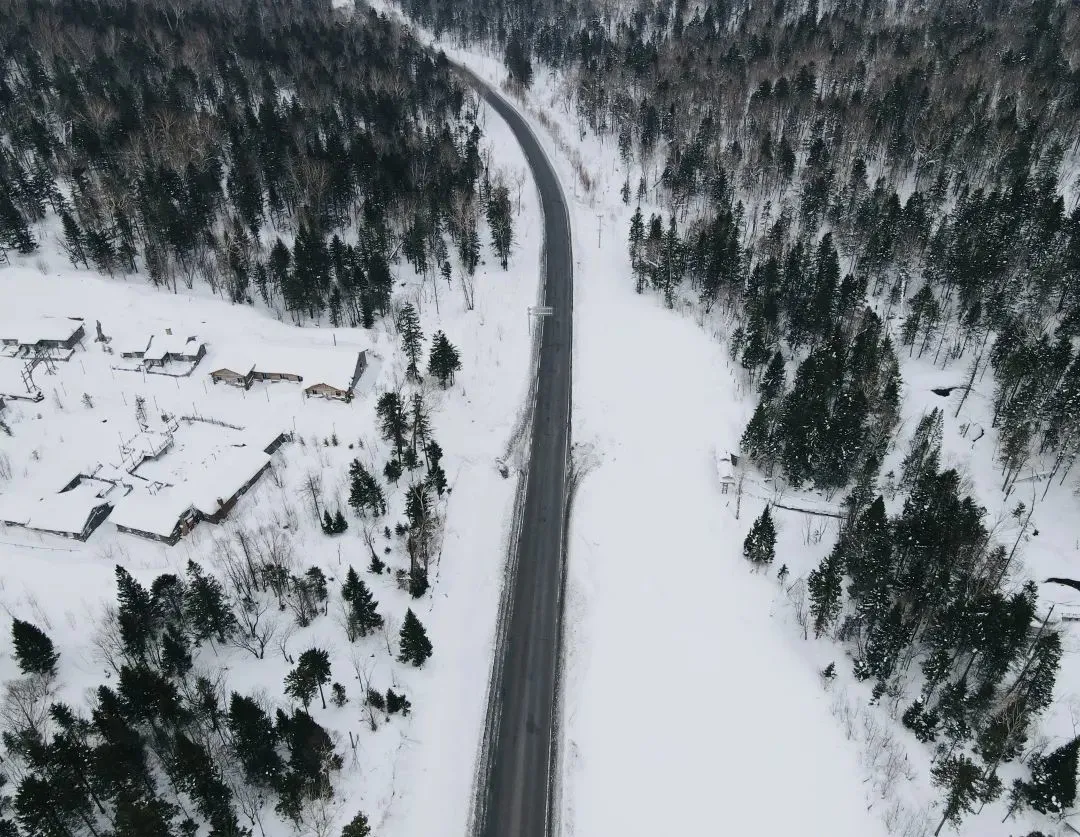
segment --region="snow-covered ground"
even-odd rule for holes
[[[722,833],[875,835],[885,833],[876,813],[867,811],[858,752],[830,711],[831,697],[822,690],[814,657],[801,653],[786,616],[777,618],[779,588],[771,579],[750,573],[740,553],[745,532],[763,504],[744,500],[740,521],[719,486],[713,452],[735,449],[749,413],[716,335],[704,332],[689,312],[667,312],[655,298],[634,294],[625,242],[631,212],[617,198],[622,175],[611,167],[614,146],[566,145],[538,123],[537,131],[560,170],[573,213],[575,258],[574,437],[578,467],[587,472],[575,496],[570,526],[562,741],[561,826],[565,835]],[[497,84],[505,75],[496,58],[451,48],[447,53]],[[575,159],[602,178],[600,192],[588,193],[574,180]],[[574,134],[566,124],[555,136]]]
[[[58,698],[80,705],[86,692],[109,676],[94,646],[95,624],[115,596],[114,565],[120,563],[146,586],[161,572],[184,573],[189,558],[215,570],[242,532],[289,543],[299,572],[317,564],[331,580],[330,613],[287,637],[286,648],[293,656],[313,645],[331,650],[332,679],[345,685],[351,701],[344,708],[313,706],[313,715],[334,733],[347,760],[330,811],[340,825],[362,809],[380,836],[457,833],[467,817],[477,742],[480,736],[514,481],[500,477],[495,460],[504,454],[528,386],[531,338],[526,308],[536,302],[542,238],[538,202],[523,156],[504,123],[484,106],[480,118],[494,168],[523,183],[510,270],[503,272],[487,249],[475,280],[475,308],[468,310],[456,276],[451,289],[440,280],[437,306],[431,281],[421,284],[402,263],[394,300],[417,305],[426,339],[441,328],[460,351],[463,368],[449,389],[424,384],[450,488],[440,507],[447,524],[427,597],[411,601],[389,574],[372,575],[360,520],[347,510],[347,468],[355,456],[380,475],[389,449],[376,432],[375,402],[382,391],[403,385],[405,365],[393,327],[383,320],[373,330],[297,327],[278,321],[265,309],[222,302],[199,284],[185,295],[154,289],[140,276],[114,279],[71,269],[46,236],[41,253],[0,270],[5,296],[19,320],[40,316],[85,318],[87,336],[70,360],[33,373],[45,397],[39,402],[9,400],[0,416],[14,435],[0,434],[0,501],[57,490],[71,476],[99,462],[112,472],[123,469],[122,443],[137,435],[136,396],[145,398],[147,422],[158,430],[163,412],[176,418],[173,447],[146,471],[165,481],[197,480],[222,451],[289,431],[296,437],[272,455],[272,471],[254,485],[222,524],[201,523],[173,547],[120,532],[108,518],[85,543],[0,525],[0,607],[10,615],[34,622],[51,635],[61,654]],[[305,361],[368,349],[370,361],[351,404],[304,397],[297,382],[255,383],[249,391],[211,382],[209,373],[240,352],[254,360],[302,355]],[[194,334],[207,344],[207,355],[188,377],[144,374],[117,367],[137,365],[94,342],[96,319],[118,345],[133,335]],[[226,689],[265,693],[273,705],[288,706],[281,683],[289,667],[274,640],[262,661],[238,648],[203,649],[196,666],[225,678]],[[384,633],[348,644],[338,615],[340,582],[351,563],[371,587],[387,622]],[[369,730],[360,705],[362,692],[353,661],[377,689],[405,690],[414,710]],[[410,605],[428,630],[435,654],[420,671],[396,662],[398,628]],[[408,567],[403,538],[381,531],[402,521],[403,478],[386,515],[375,529],[376,547],[392,569]],[[346,534],[332,538],[322,534],[306,484],[310,475],[321,486],[320,507],[345,511],[351,525]],[[0,681],[16,674],[9,644],[0,641]],[[266,820],[270,837],[291,832],[271,814]],[[183,416],[212,419],[235,427],[182,420]],[[288,617],[281,613],[278,637],[286,637]]]
[[[581,481],[571,518],[563,707],[561,827],[566,835],[683,833],[925,835],[940,821],[940,792],[929,784],[930,751],[900,726],[893,706],[870,706],[870,685],[854,682],[842,648],[830,640],[804,640],[793,603],[803,578],[830,549],[838,534],[834,518],[777,509],[777,565],[787,563],[792,573],[785,585],[748,570],[740,549],[751,522],[776,493],[749,469],[737,520],[734,493],[723,494],[714,461],[736,447],[753,405],[741,374],[727,359],[727,327],[717,314],[705,321],[690,307],[669,311],[655,295],[636,296],[625,243],[631,211],[617,194],[626,173],[614,144],[580,131],[557,76],[541,70],[522,105],[560,171],[573,212],[575,259],[574,442]],[[946,410],[942,464],[966,474],[998,541],[1012,546],[1020,527],[1008,513],[1021,501],[1037,507],[1020,549],[1025,568],[1012,581],[1070,575],[1077,553],[1075,478],[1041,496],[1046,483],[1024,477],[1008,498],[1002,494],[989,415],[993,375],[981,377],[957,418],[958,391],[943,399],[930,389],[964,383],[967,356],[944,371],[927,361],[908,360],[903,349],[903,430],[884,472],[897,465],[919,416],[936,405]],[[1065,652],[1053,706],[1039,724],[1031,743],[1058,746],[1074,734],[1079,710],[1076,622],[1063,622]],[[1001,822],[1005,806],[999,802],[964,820],[960,833],[1001,836],[1066,828],[1034,814]],[[497,85],[507,78],[499,56],[443,42],[448,55]],[[1080,612],[1080,598],[1066,587],[1042,585],[1039,605],[1067,616]],[[787,493],[785,504],[826,512],[837,505],[809,492]],[[839,677],[827,684],[817,674],[835,660]],[[1006,786],[1020,772],[1001,772]]]

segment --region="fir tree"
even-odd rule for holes
[[[64,237],[64,247],[73,265],[77,266],[81,263],[84,268],[89,269],[82,232],[76,220],[68,211],[64,210],[60,214]]]
[[[335,512],[332,531],[335,534],[342,534],[348,530],[348,523],[340,509]]]
[[[523,87],[527,87],[532,83],[533,71],[529,51],[520,31],[514,30],[507,40],[504,55],[504,63],[514,81]]]
[[[422,349],[423,336],[420,326],[418,314],[411,303],[404,303],[399,311],[396,323],[401,337],[405,354],[408,359],[407,376],[415,381],[420,381],[419,365]]]
[[[317,690],[320,695],[323,709],[327,708],[322,686],[330,682],[330,663],[328,653],[323,649],[312,648],[301,653],[297,661],[296,667],[287,675],[285,681],[287,694],[300,702],[307,709]]]
[[[342,585],[341,594],[344,601],[348,603],[355,601],[358,596],[362,583],[358,574],[352,566],[350,565],[347,571],[345,580]]]
[[[503,183],[497,183],[491,190],[487,204],[487,218],[492,237],[492,245],[501,266],[505,271],[508,267],[508,261],[513,243],[513,230],[512,209],[508,189]]]
[[[342,830],[341,837],[370,837],[371,831],[367,818],[362,812],[358,812],[348,824]]]
[[[115,572],[117,583],[117,614],[121,638],[126,656],[133,660],[143,660],[152,646],[156,641],[158,624],[150,595],[123,567],[116,565]]]
[[[834,548],[818,567],[811,572],[806,580],[810,601],[810,614],[813,620],[815,635],[819,637],[834,623],[841,610],[842,582],[842,559],[839,548]]]
[[[778,350],[773,354],[759,385],[759,394],[762,400],[769,402],[774,401],[783,394],[785,385],[785,366],[782,353]]]
[[[1058,814],[1073,807],[1076,799],[1078,751],[1080,747],[1080,737],[1073,739],[1046,756],[1034,756],[1030,763],[1031,777],[1029,782],[1018,782],[1024,800],[1034,809],[1045,814]]]
[[[389,391],[380,396],[376,409],[380,422],[381,431],[385,440],[393,443],[395,450],[399,455],[404,448],[408,424],[403,403],[400,396],[395,392]]]
[[[332,701],[334,705],[340,708],[344,706],[348,701],[345,688],[341,683],[336,682],[332,684]]]
[[[257,787],[271,788],[276,786],[284,768],[284,764],[277,750],[279,739],[278,731],[268,714],[252,699],[232,692],[227,720],[232,747],[248,781]]]
[[[356,636],[364,637],[383,625],[383,619],[377,610],[377,604],[363,580],[357,577],[355,588],[350,589],[350,597],[346,600],[349,605],[347,618],[348,622],[348,630],[350,641]]]
[[[175,623],[169,623],[162,637],[160,669],[165,676],[184,678],[192,670],[193,662],[187,637]]]
[[[279,710],[278,727],[290,755],[289,763],[302,796],[309,799],[325,799],[331,797],[333,790],[329,774],[342,768],[343,762],[341,756],[334,751],[333,741],[324,728],[320,725],[305,711],[296,709],[290,718]]]
[[[220,643],[224,643],[235,628],[235,618],[226,594],[220,582],[212,576],[205,575],[199,565],[189,560],[187,568],[188,584],[185,596],[185,613],[192,627],[194,635],[198,640],[216,639]]]
[[[743,553],[745,558],[758,565],[768,565],[775,559],[775,550],[776,534],[769,508],[767,505],[762,513],[755,521],[743,544]]]
[[[915,701],[905,710],[902,716],[902,722],[905,727],[912,731],[918,740],[924,743],[933,742],[936,738],[939,719],[935,711],[927,709],[921,697],[916,697]]]
[[[55,675],[59,653],[55,651],[51,639],[35,625],[15,618],[12,624],[12,636],[15,658],[22,673],[50,677]]]
[[[399,712],[403,715],[407,716],[411,707],[411,703],[404,694],[397,694],[392,689],[388,689],[386,695],[386,709],[389,714],[394,714]]]
[[[983,792],[984,779],[982,770],[964,754],[959,754],[940,758],[932,769],[931,774],[934,784],[944,790],[945,794],[943,816],[934,833],[936,837],[948,821],[958,827],[963,815],[974,810],[974,806]]]
[[[461,369],[461,361],[457,350],[448,340],[441,330],[434,335],[429,360],[429,372],[435,376],[444,388],[454,380],[454,374]]]
[[[407,612],[399,636],[400,653],[398,658],[400,662],[411,662],[414,666],[419,667],[431,656],[433,649],[423,626],[410,608]]]

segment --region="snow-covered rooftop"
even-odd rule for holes
[[[158,334],[153,336],[149,346],[145,353],[146,359],[161,360],[168,354],[179,355],[193,355],[197,354],[200,342],[196,337],[184,337],[176,335]]]
[[[92,482],[85,482],[66,492],[49,494],[39,498],[24,493],[18,495],[10,494],[0,495],[0,520],[33,529],[75,534],[81,533],[90,515],[94,510],[109,501],[97,496],[100,486]]]
[[[108,501],[97,496],[98,488],[91,483],[83,483],[67,492],[45,496],[39,503],[32,507],[30,518],[27,524],[29,528],[76,534],[81,533],[92,511]]]
[[[136,488],[131,494],[119,501],[110,518],[114,524],[166,537],[172,534],[180,517],[192,506],[191,499],[185,492],[170,487],[153,494],[142,488]]]
[[[110,344],[114,352],[121,355],[128,354],[137,354],[144,353],[151,343],[152,335],[144,330],[119,333],[113,335]]]
[[[212,370],[227,369],[243,374],[255,370],[262,374],[275,373],[299,375],[305,387],[319,383],[326,383],[341,389],[346,389],[351,386],[361,349],[353,347],[292,347],[265,345],[255,352],[243,346],[227,347],[214,351],[209,365]]]
[[[202,473],[192,475],[185,483],[185,489],[191,497],[193,505],[202,513],[209,515],[217,513],[220,507],[219,500],[226,501],[230,498],[270,461],[270,457],[261,450],[254,447],[228,448]]]
[[[41,317],[37,318],[22,318],[0,322],[0,339],[9,340],[16,340],[21,344],[34,344],[41,340],[60,341],[68,340],[83,324],[81,320],[53,317]]]

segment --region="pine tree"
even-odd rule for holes
[[[175,624],[169,623],[162,637],[160,666],[162,673],[168,677],[177,678],[184,678],[192,670],[193,662],[187,637]]]
[[[351,565],[350,565],[347,571],[345,580],[342,585],[341,595],[345,602],[350,603],[354,601],[359,593],[361,582],[359,575]]]
[[[362,812],[358,812],[354,817],[342,830],[341,837],[370,837],[371,831],[367,818]]]
[[[514,30],[507,40],[504,55],[504,64],[509,71],[512,79],[523,87],[527,88],[532,83],[533,71],[528,49],[521,34],[518,30]]]
[[[322,525],[322,530],[325,534],[330,535],[335,533],[334,528],[334,521],[328,509],[324,510]]]
[[[1038,756],[1031,758],[1031,781],[1018,783],[1023,798],[1032,808],[1045,814],[1058,814],[1073,807],[1076,799],[1078,751],[1080,747],[1080,737],[1073,739],[1047,756]]]
[[[118,592],[118,602],[117,613],[121,638],[126,656],[133,660],[144,660],[152,645],[156,642],[158,626],[155,612],[150,595],[123,567],[116,565],[115,570]]]
[[[784,393],[785,381],[785,366],[782,353],[777,349],[773,355],[759,385],[759,395],[763,401],[774,401]]]
[[[187,566],[188,584],[185,596],[185,613],[192,627],[194,636],[201,641],[215,639],[220,643],[225,642],[235,628],[235,618],[223,587],[215,577],[204,574],[200,566],[190,559]]]
[[[340,509],[338,509],[335,514],[333,522],[333,527],[332,532],[335,534],[342,534],[348,530],[348,523]]]
[[[78,266],[81,261],[84,268],[89,269],[89,266],[84,246],[83,236],[77,222],[70,212],[64,210],[60,214],[64,237],[64,247],[73,265]]]
[[[410,608],[407,612],[399,636],[400,653],[398,658],[400,662],[411,662],[414,666],[419,667],[431,656],[433,649],[423,626]]]
[[[296,709],[290,718],[279,710],[278,727],[290,753],[289,761],[293,775],[298,782],[301,795],[309,799],[327,799],[334,793],[329,774],[342,768],[343,760],[334,750],[333,741],[327,731],[305,711]]]
[[[411,303],[404,303],[399,311],[396,323],[402,339],[404,351],[408,359],[407,376],[416,382],[420,380],[419,366],[422,350],[423,335],[420,326],[418,314]]]
[[[776,536],[775,529],[768,505],[755,521],[743,544],[743,553],[745,558],[758,565],[768,565],[774,560]]]
[[[322,687],[331,680],[329,655],[325,650],[313,648],[300,653],[296,666],[285,678],[286,694],[302,703],[305,709],[310,705],[316,691],[320,694],[323,709],[327,708]]]
[[[345,600],[349,603],[348,616],[348,624],[350,640],[356,636],[364,637],[383,625],[383,619],[377,610],[378,604],[362,579],[356,577],[355,587],[350,586],[350,596]]]
[[[8,184],[0,178],[0,248],[12,248],[21,254],[29,254],[35,251],[37,247],[26,221],[11,199]]]
[[[841,610],[842,583],[842,558],[838,545],[823,560],[819,566],[810,573],[807,579],[807,585],[810,601],[810,614],[813,620],[815,635],[819,637],[832,626]]]
[[[411,703],[404,694],[397,694],[391,689],[387,689],[385,704],[388,714],[394,714],[399,712],[403,715],[407,716],[411,707]]]
[[[959,754],[938,759],[930,774],[935,785],[944,789],[946,795],[944,803],[943,816],[934,833],[935,837],[939,834],[946,823],[951,822],[955,827],[959,825],[964,814],[974,810],[974,806],[982,794],[984,782],[982,769],[965,755]]]
[[[381,429],[384,439],[393,443],[395,450],[399,455],[404,448],[408,425],[402,400],[396,392],[388,391],[382,395],[377,403],[376,410],[381,422]]]
[[[448,382],[453,383],[455,373],[461,369],[460,357],[456,348],[449,342],[444,333],[440,329],[434,336],[429,359],[429,372],[437,377],[444,389]]]
[[[645,234],[643,217],[640,206],[637,206],[631,220],[629,234],[629,251],[631,267],[635,277],[635,290],[639,293],[643,292],[645,275],[644,266],[642,262],[642,250]]]
[[[284,768],[284,764],[277,750],[279,734],[271,719],[258,703],[252,699],[233,692],[230,701],[227,723],[231,738],[232,747],[248,781],[257,787],[275,788]]]
[[[492,237],[492,245],[501,266],[505,271],[508,267],[508,261],[513,243],[513,230],[512,209],[508,189],[504,184],[498,183],[491,190],[487,204],[487,218]]]
[[[22,673],[44,676],[54,676],[59,655],[54,649],[51,639],[42,631],[34,625],[15,618],[12,624],[12,636],[15,658]]]

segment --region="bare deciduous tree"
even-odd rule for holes
[[[231,635],[230,640],[234,646],[250,652],[258,659],[263,659],[267,645],[276,635],[279,629],[278,610],[262,597],[239,600],[234,610],[238,629]]]

